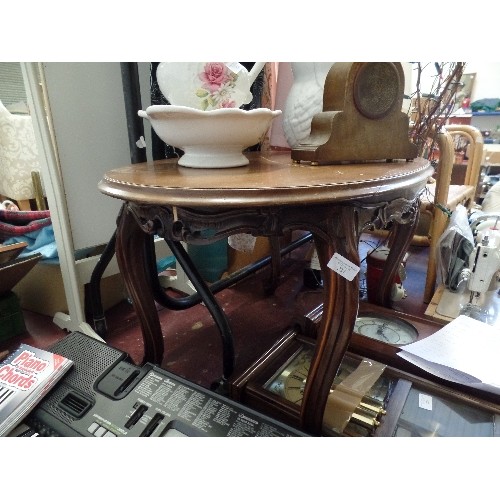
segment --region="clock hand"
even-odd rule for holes
[[[377,334],[384,338],[387,342],[390,342],[389,338],[384,334],[384,330],[386,326],[385,322],[384,324],[380,325],[377,330]]]

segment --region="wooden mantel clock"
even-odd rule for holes
[[[403,159],[410,160],[417,156],[417,148],[408,138],[409,118],[402,110],[404,91],[404,75],[401,63],[395,62],[346,62],[333,64],[325,80],[323,103],[323,111],[314,116],[311,123],[311,133],[294,148],[291,153],[292,159],[297,162],[307,161],[313,164]]]

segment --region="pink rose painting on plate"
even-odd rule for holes
[[[236,103],[232,97],[235,91],[235,87],[238,75],[229,69],[225,63],[219,62],[209,62],[205,64],[203,71],[198,76],[201,82],[201,87],[196,90],[196,96],[201,99],[201,109],[205,111],[207,110],[225,108],[232,108],[236,107]]]

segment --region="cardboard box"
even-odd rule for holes
[[[58,312],[69,313],[68,309],[60,266],[56,264],[47,264],[42,260],[15,286],[13,290],[19,297],[22,309],[31,311],[48,316],[53,316]],[[106,310],[122,301],[126,298],[125,288],[123,280],[120,274],[115,274],[101,279],[101,296],[103,309]],[[81,285],[79,291],[82,304],[84,304],[84,285]]]

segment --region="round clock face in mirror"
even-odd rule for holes
[[[364,336],[372,338],[388,344],[397,345],[405,345],[414,342],[418,337],[418,331],[413,325],[402,319],[371,313],[358,316],[355,323],[354,332]]]

